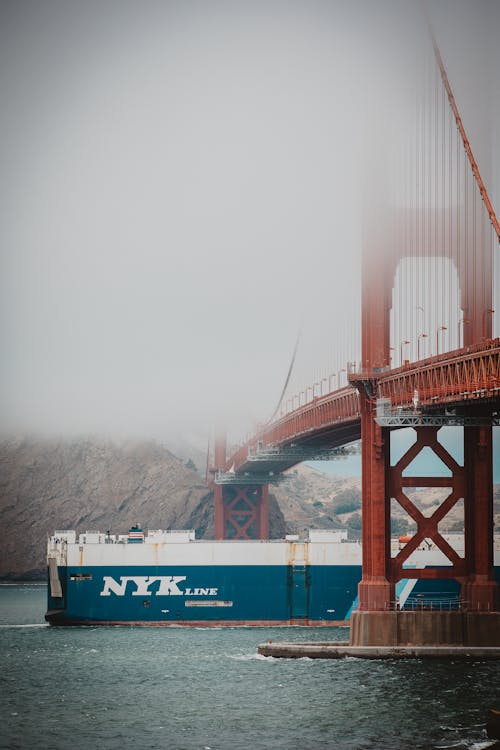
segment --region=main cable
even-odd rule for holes
[[[295,362],[297,352],[301,335],[301,329],[299,329],[296,340],[293,352],[288,371],[284,385],[280,395],[280,397],[276,407],[272,415],[268,421],[270,424],[274,419],[279,410],[281,405],[288,386]]]

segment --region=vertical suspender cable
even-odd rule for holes
[[[487,210],[498,240],[500,243],[500,226],[482,179],[463,125],[443,61],[430,23],[428,21],[428,26],[437,63],[441,74],[441,78],[446,91],[451,108],[454,114],[456,123],[475,179]]]

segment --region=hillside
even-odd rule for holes
[[[0,575],[37,571],[44,567],[45,540],[56,528],[93,529],[126,531],[131,524],[141,522],[158,529],[168,523],[175,527],[198,526],[203,533],[212,522],[209,512],[194,514],[207,495],[207,490],[199,476],[187,468],[169,452],[152,443],[128,443],[119,445],[97,440],[43,441],[24,439],[0,443],[0,507],[3,544],[0,551]]]
[[[310,528],[343,528],[346,521],[352,518],[351,527],[360,529],[360,524],[356,527],[356,515],[360,517],[359,513],[361,506],[361,486],[359,477],[346,478],[324,473],[303,464],[288,472],[287,479],[272,490],[282,510],[286,520],[287,533],[304,533]],[[346,511],[348,516],[342,516],[340,511]]]

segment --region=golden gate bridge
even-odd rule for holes
[[[210,473],[215,505],[215,534],[218,539],[267,538],[269,533],[268,486],[279,479],[284,471],[301,461],[328,457],[333,451],[361,438],[362,466],[362,536],[363,558],[356,629],[358,643],[370,643],[374,636],[370,616],[394,610],[396,583],[403,578],[454,578],[460,582],[462,602],[469,613],[498,613],[498,587],[493,574],[493,501],[492,428],[500,422],[500,340],[493,337],[495,279],[499,260],[500,227],[474,155],[436,38],[428,25],[425,63],[414,66],[418,80],[412,104],[413,118],[406,141],[384,146],[382,157],[383,173],[375,174],[379,188],[363,208],[360,348],[341,352],[337,366],[295,392],[289,382],[272,419],[230,452],[223,437],[217,439]],[[414,521],[417,530],[395,556],[391,556],[390,509],[395,500]],[[440,533],[439,524],[459,501],[463,502],[465,551],[461,558]],[[448,558],[449,566],[419,569],[404,567],[414,550],[427,538]],[[443,500],[433,514],[425,517],[412,500],[408,489],[438,487],[445,491]],[[446,468],[445,476],[410,476],[409,467],[423,450],[432,452]],[[459,463],[438,437],[441,427],[460,426],[463,436],[463,463]],[[397,461],[391,461],[391,439],[395,429],[413,428],[415,441]]]

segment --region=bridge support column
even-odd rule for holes
[[[467,482],[467,491],[465,501],[465,541],[469,575],[462,587],[462,598],[467,608],[472,611],[493,611],[498,609],[498,586],[494,578],[494,561],[493,540],[494,536],[493,517],[492,431],[492,427],[464,427],[464,454]]]
[[[395,597],[394,584],[389,580],[390,568],[390,509],[386,489],[386,475],[389,462],[389,456],[384,442],[382,429],[375,423],[375,404],[368,394],[361,392],[362,466],[362,516],[363,520],[362,533],[362,579],[358,586],[359,609],[370,611],[389,610]]]
[[[265,484],[260,487],[261,492],[260,503],[259,526],[259,539],[269,539],[269,485]]]
[[[215,484],[213,487],[214,497],[214,535],[216,540],[220,540],[224,539],[224,529],[225,525],[224,512],[224,505],[223,486]]]
[[[226,470],[226,438],[220,434],[215,440],[214,465],[211,471],[216,476],[212,484],[214,496],[214,534],[216,540],[231,539],[269,539],[269,495],[267,483],[245,484],[238,484],[236,479],[228,482],[217,483],[217,474],[223,474]]]
[[[223,489],[221,485],[213,484],[214,500],[214,531],[215,539],[224,539],[224,504]],[[226,462],[226,455],[227,449],[225,436],[219,434],[216,438],[214,448],[214,473],[224,471]]]
[[[415,427],[416,440],[392,467],[390,460],[390,429],[377,427],[370,399],[362,393],[363,483],[363,577],[358,589],[359,609],[351,618],[351,645],[439,645],[448,644],[485,646],[500,643],[498,600],[498,586],[494,579],[493,547],[492,427],[464,427],[464,466],[460,465],[438,440],[439,426]],[[405,578],[426,579],[441,579],[454,578],[461,583],[461,611],[411,610],[399,611],[395,605],[394,588],[397,582]],[[416,524],[417,530],[395,556],[391,558],[390,541],[390,498],[396,500]],[[462,497],[464,501],[465,550],[462,557],[439,532],[439,524]],[[449,488],[448,494],[430,516],[424,515],[411,500],[405,489],[414,487]],[[450,475],[437,477],[413,476],[407,470],[423,449],[432,451],[448,469]],[[412,554],[426,540],[432,542],[449,560],[448,566],[404,567]]]

